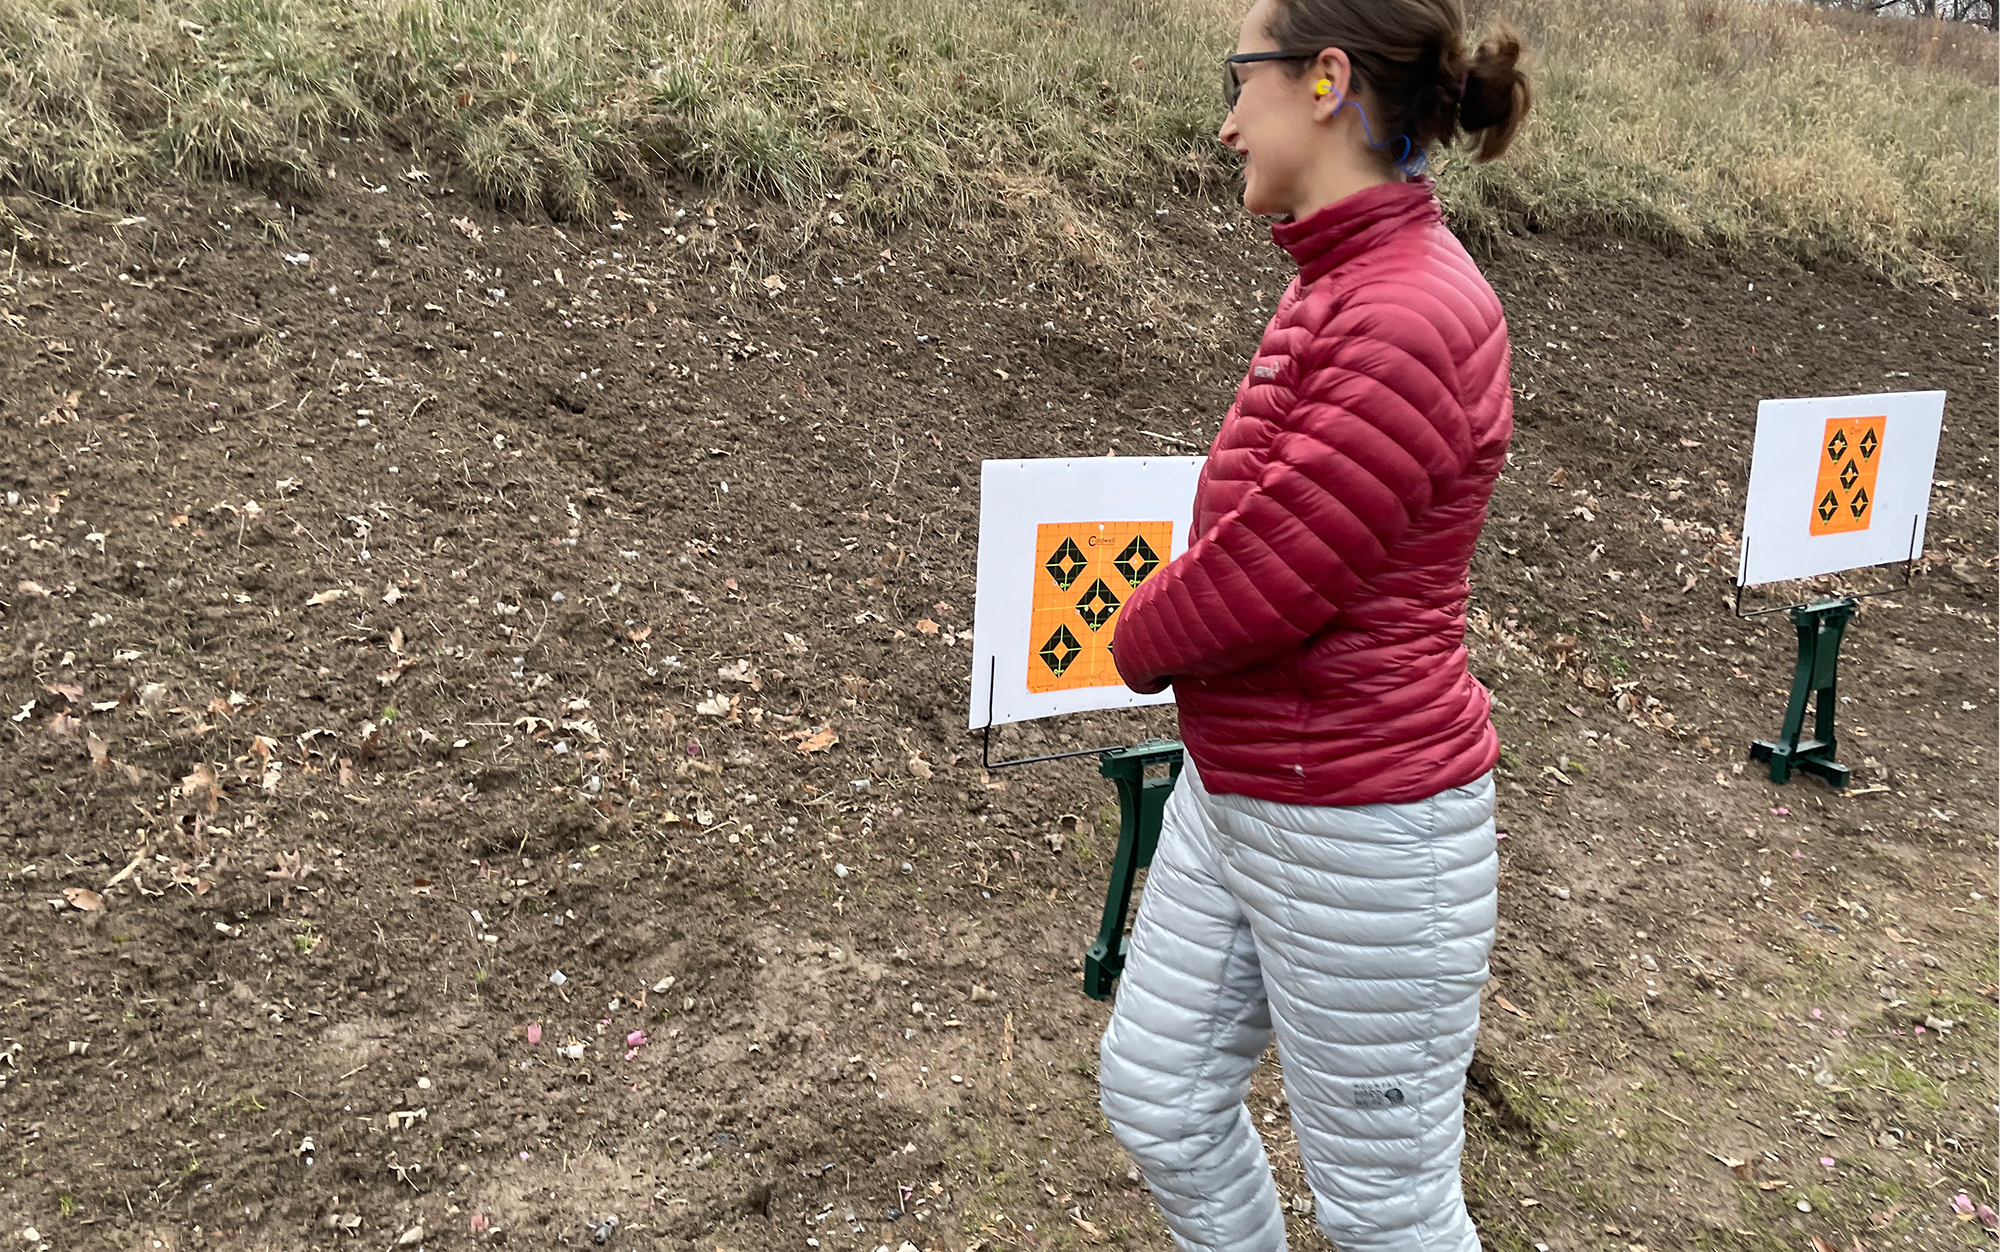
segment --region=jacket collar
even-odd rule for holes
[[[1380,245],[1409,224],[1441,219],[1431,178],[1419,178],[1411,181],[1383,183],[1349,195],[1301,219],[1287,219],[1272,224],[1273,240],[1291,254],[1299,266],[1301,286],[1308,285],[1349,260]]]

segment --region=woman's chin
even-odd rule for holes
[[[1243,201],[1246,211],[1253,216],[1275,217],[1283,215],[1286,211],[1276,196],[1272,195],[1268,189],[1262,186],[1255,175],[1246,177]]]

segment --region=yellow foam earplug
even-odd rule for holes
[[[1315,93],[1319,96],[1324,96],[1330,93],[1333,89],[1333,85],[1329,79],[1321,78],[1315,85]]]

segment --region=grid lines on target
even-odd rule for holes
[[[1027,688],[1034,693],[1122,685],[1111,655],[1117,612],[1134,591],[1163,566],[1172,550],[1174,522],[1117,522],[1046,523],[1038,526],[1027,674]]]
[[[1886,419],[1882,416],[1828,418],[1819,449],[1819,464],[1809,531],[1813,537],[1866,530],[1870,528]]]

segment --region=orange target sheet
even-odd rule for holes
[[[1818,468],[1809,532],[1813,537],[1867,530],[1871,523],[1886,420],[1884,416],[1835,418],[1827,420],[1819,449]]]
[[[1027,676],[1028,690],[1039,693],[1085,688],[1122,686],[1111,652],[1118,612],[1139,586],[1165,565],[1173,549],[1173,522],[1112,522],[1042,524],[1038,528]]]

